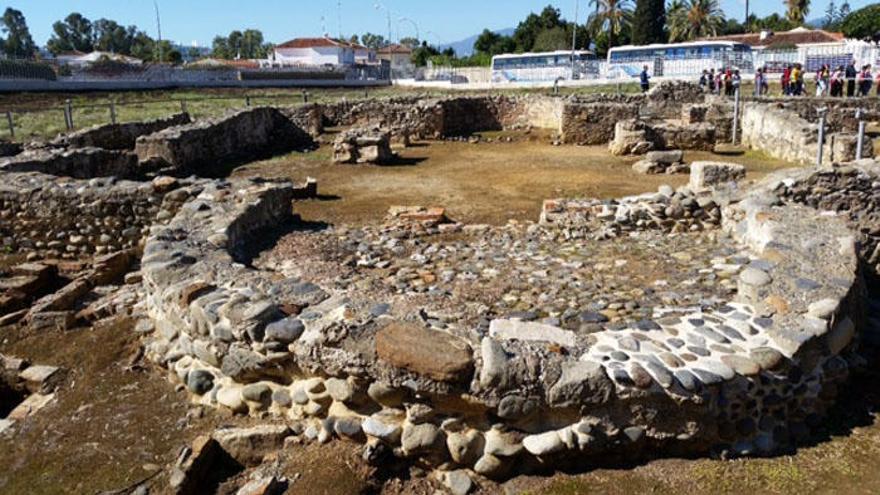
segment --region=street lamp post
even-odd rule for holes
[[[416,39],[421,42],[420,33],[420,29],[418,23],[411,19],[406,17],[400,17],[397,22],[409,22],[414,27],[416,34]]]
[[[388,41],[390,44],[393,40],[392,25],[392,11],[385,6],[379,2],[375,2],[374,6],[376,10],[383,10],[387,13],[388,33]]]
[[[154,5],[156,16],[158,39],[157,43],[159,56],[158,62],[162,63],[164,57],[163,56],[162,35],[161,28],[160,13],[158,4],[158,0],[154,0]]]

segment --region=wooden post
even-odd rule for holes
[[[249,94],[245,99],[246,107],[250,107],[251,105],[251,100]]]
[[[304,103],[308,103],[308,94],[306,90],[303,90],[302,95],[303,104]]]
[[[110,116],[111,124],[115,124],[117,123],[117,119],[115,101],[111,100],[109,108],[110,110]]]
[[[10,134],[10,135],[13,139],[15,136],[15,130],[14,125],[13,116],[11,111],[7,111],[6,116],[9,128]]]
[[[66,109],[68,124],[68,130],[74,130],[74,123],[72,103],[71,99],[66,99]]]

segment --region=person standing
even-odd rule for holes
[[[764,83],[764,79],[763,70],[760,68],[758,68],[755,77],[755,96],[758,97],[762,96]]]
[[[709,73],[708,78],[708,85],[710,94],[714,94],[716,91],[716,82],[715,78],[716,78],[715,70],[716,69],[712,68]]]
[[[798,64],[795,64],[791,72],[791,83],[790,81],[791,89],[790,94],[794,96],[800,96],[802,90],[801,81],[802,75],[800,67]]]
[[[844,67],[842,65],[832,72],[830,83],[830,93],[831,97],[839,97],[843,96],[843,89],[844,85],[845,75]]]
[[[708,83],[708,71],[704,69],[699,80],[699,85],[702,91],[706,92],[709,84]]]
[[[733,73],[731,80],[733,94],[735,95],[737,91],[739,91],[741,87],[742,78],[739,70],[737,68]]]
[[[650,76],[648,72],[648,67],[649,66],[645,65],[642,72],[640,76],[640,81],[642,93],[647,93],[650,88]]]
[[[791,65],[786,65],[783,71],[781,79],[782,89],[784,96],[791,96],[791,83],[792,69]]]
[[[826,95],[828,89],[829,77],[828,65],[823,65],[818,71],[816,75],[816,97],[822,97]]]
[[[851,61],[845,70],[845,74],[847,90],[847,97],[851,98],[855,96],[856,84],[856,80],[858,73],[855,67],[855,61]]]

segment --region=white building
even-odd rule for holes
[[[364,46],[330,38],[323,38],[299,38],[281,44],[275,47],[274,54],[274,65],[348,65],[376,63],[376,52]]]
[[[398,74],[411,71],[415,68],[412,62],[412,56],[413,50],[408,46],[396,44],[392,44],[381,48],[377,51],[377,56],[379,60],[390,62],[391,70]]]

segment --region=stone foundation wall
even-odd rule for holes
[[[794,112],[802,119],[815,125],[819,120],[817,109],[822,108],[828,109],[826,116],[826,130],[830,133],[842,132],[855,133],[858,129],[858,121],[855,116],[857,108],[866,110],[865,120],[872,121],[880,120],[880,101],[872,98],[847,99],[841,98],[798,98],[792,99],[768,98],[754,100],[766,105],[779,108]]]
[[[805,171],[794,177],[789,176],[778,182],[776,192],[787,200],[807,205],[813,208],[836,212],[847,216],[852,230],[858,233],[861,255],[875,276],[880,275],[880,163],[872,161],[863,161],[815,171]]]
[[[137,139],[141,136],[149,135],[167,128],[192,123],[188,113],[180,113],[167,118],[148,121],[100,125],[78,131],[71,134],[62,135],[51,142],[49,146],[58,147],[83,148],[91,147],[112,150],[134,150]]]
[[[135,151],[140,161],[176,174],[195,174],[205,176],[217,175],[219,166],[227,166],[231,163],[266,156],[273,152],[287,151],[312,146],[310,135],[275,108],[259,107],[233,113],[223,118],[199,121],[188,125],[169,128],[156,133],[138,138]]]
[[[0,160],[0,172],[37,172],[52,175],[83,179],[99,177],[135,178],[141,174],[136,155],[127,151],[116,151],[97,148],[76,148],[68,150],[62,149],[41,148],[29,150],[10,158]]]
[[[623,120],[628,120],[637,118],[639,114],[639,105],[624,103],[600,103],[568,103],[564,105],[561,125],[562,141],[567,144],[586,145],[603,145],[609,143],[614,137],[614,132],[616,123]]]
[[[743,145],[760,150],[776,158],[806,164],[815,164],[818,150],[818,125],[810,123],[793,111],[778,105],[769,105],[761,103],[751,102],[743,104],[743,112],[741,121]],[[829,132],[826,136],[823,164],[852,161],[855,157],[857,135],[851,133],[841,132]],[[864,149],[865,157],[873,157],[873,143],[867,137]]]
[[[148,182],[117,181],[111,178],[98,178],[87,180],[64,180],[54,176],[37,173],[2,173],[0,177],[0,236],[3,246],[17,253],[36,253],[49,257],[75,258],[84,255],[108,253],[138,246],[143,237],[155,222],[170,219],[189,196],[171,191],[176,184],[167,180]]]
[[[699,87],[693,84],[676,82],[665,82],[653,87],[646,95],[600,95],[572,98],[564,104],[560,126],[563,142],[567,144],[588,145],[608,144],[613,138],[615,126],[618,121],[643,117],[652,120],[680,120],[682,113],[682,106],[703,103],[706,97]]]
[[[156,328],[146,354],[165,367],[193,393],[193,401],[243,414],[284,417],[301,425],[305,437],[325,442],[336,436],[366,443],[364,455],[373,459],[389,453],[433,466],[462,467],[496,479],[542,466],[561,467],[594,460],[633,459],[648,453],[692,454],[713,451],[736,455],[770,453],[794,444],[832,404],[837,386],[846,380],[850,367],[848,356],[858,339],[849,312],[861,289],[855,238],[840,217],[799,206],[782,204],[766,183],[723,209],[723,227],[743,253],[743,265],[730,268],[740,287],[734,299],[715,310],[683,309],[626,327],[604,328],[588,336],[542,323],[494,319],[486,331],[440,331],[420,324],[370,316],[368,308],[298,279],[277,279],[237,263],[249,240],[264,226],[281,224],[289,217],[289,186],[275,184],[213,182],[166,226],[154,229],[147,241],[142,266],[147,309]]]

